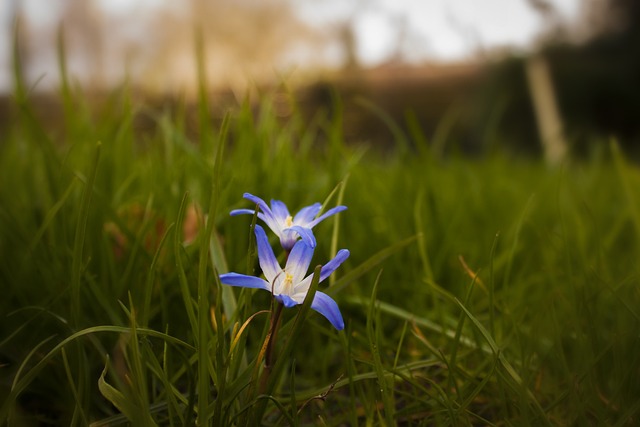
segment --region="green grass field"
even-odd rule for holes
[[[200,101],[199,120],[181,110],[168,113],[137,104],[126,89],[114,93],[99,113],[89,114],[85,98],[63,84],[64,120],[50,130],[34,114],[26,92],[17,87],[11,127],[0,139],[0,425],[217,425],[612,425],[636,425],[640,417],[640,170],[607,141],[591,159],[551,168],[538,161],[493,152],[470,160],[461,155],[436,156],[419,131],[397,141],[393,152],[343,142],[340,116],[305,121],[296,113],[283,123],[270,108],[269,95],[258,111],[246,105],[230,112],[221,125],[208,122],[206,105]],[[306,305],[285,309],[275,344],[275,364],[269,378],[261,373],[272,300],[268,292],[220,285],[217,274],[231,271],[259,275],[249,215],[230,217],[231,209],[255,207],[241,197],[244,192],[284,201],[293,211],[317,201],[327,209],[342,203],[349,209],[322,222],[314,230],[318,244],[311,267],[326,262],[342,247],[352,255],[319,289],[336,299],[347,326],[341,332]],[[140,132],[133,118],[143,116],[155,126]]]

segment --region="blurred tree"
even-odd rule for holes
[[[549,0],[526,0],[530,7],[539,14],[542,19],[544,24],[541,36],[541,43],[547,43],[554,40],[561,39],[566,37],[566,24],[561,17],[556,8]]]
[[[550,45],[545,50],[552,65],[560,106],[566,119],[567,130],[575,143],[574,148],[581,151],[590,145],[584,143],[593,139],[615,137],[629,150],[640,156],[640,125],[637,118],[640,113],[640,3],[636,0],[591,0],[583,12],[586,17],[581,33],[582,39],[580,44],[561,42]]]
[[[286,0],[257,1],[253,0],[218,0],[214,1],[192,0],[183,7],[170,6],[162,8],[149,19],[147,36],[150,40],[145,53],[145,65],[141,72],[141,80],[155,90],[172,90],[193,87],[192,81],[195,76],[194,43],[197,31],[202,31],[207,78],[213,85],[229,84],[233,87],[244,87],[248,82],[261,83],[276,78],[283,60],[300,44],[307,44],[312,50],[318,41],[313,31],[299,21],[293,12],[290,3]]]
[[[70,53],[68,66],[73,72],[84,77],[81,81],[97,86],[103,87],[105,82],[104,67],[103,43],[106,31],[101,19],[101,14],[92,0],[63,0],[54,3],[24,2],[14,0],[8,5],[14,26],[12,37],[18,37],[13,41],[14,49],[14,60],[19,62],[14,64],[14,76],[23,78],[26,85],[30,87],[37,83],[37,89],[49,89],[58,83],[56,61],[57,48],[56,43],[56,33],[59,24],[65,31],[65,50]]]
[[[14,16],[25,14],[19,43],[21,63],[30,83],[45,75],[47,81],[39,84],[39,88],[53,88],[57,83],[55,34],[60,24],[63,29],[68,70],[76,81],[100,89],[122,82],[124,72],[132,82],[146,89],[167,92],[183,89],[192,90],[195,86],[195,40],[197,32],[201,32],[205,48],[207,78],[214,85],[230,84],[237,86],[274,80],[292,57],[304,50],[319,50],[323,44],[322,38],[297,18],[290,0],[193,0],[182,2],[135,2],[114,4],[104,0],[61,0],[57,2],[23,2],[11,0],[10,7]]]
[[[60,21],[65,35],[64,41],[66,50],[73,53],[71,66],[86,76],[85,81],[91,88],[104,89],[107,84],[105,49],[105,39],[109,31],[104,22],[103,15],[93,0],[63,0],[62,16]],[[43,48],[51,48],[46,44]]]
[[[584,39],[596,39],[606,37],[628,37],[633,38],[634,33],[637,36],[640,32],[640,3],[636,0],[588,0],[583,9],[579,31]]]
[[[339,24],[337,33],[340,45],[342,46],[343,54],[344,54],[343,69],[349,71],[358,70],[360,67],[357,51],[357,42],[354,27],[354,20],[352,16],[351,18]]]
[[[640,159],[640,92],[640,2],[636,0],[589,0],[583,5],[582,18],[573,23],[562,22],[548,1],[526,0],[549,22],[547,32],[539,38],[539,51],[546,59],[556,93],[559,112],[563,120],[564,135],[573,154],[586,154],[614,136],[629,153]],[[536,117],[526,79],[526,57],[515,56],[492,63],[487,81],[479,92],[478,105],[500,105],[499,113],[493,121],[489,109],[478,108],[478,124],[495,123],[496,130],[491,133],[499,136],[504,145],[522,152],[541,154],[539,142],[543,136],[535,121]]]

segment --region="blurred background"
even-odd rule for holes
[[[45,121],[57,123],[61,54],[73,87],[99,103],[102,96],[126,84],[144,101],[160,107],[180,102],[196,102],[199,54],[214,119],[227,107],[269,92],[277,112],[285,119],[291,112],[291,97],[309,118],[321,109],[334,114],[340,99],[346,140],[386,146],[417,129],[427,140],[475,154],[506,146],[517,152],[561,159],[568,151],[582,156],[613,136],[635,157],[640,153],[640,8],[638,0],[297,0],[57,0],[4,0],[0,5],[0,130],[7,129],[11,121],[10,104],[16,81],[23,81]]]

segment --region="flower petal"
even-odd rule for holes
[[[249,193],[244,193],[243,197],[257,205],[261,209],[263,213],[262,217],[259,216],[269,227],[275,233],[279,235],[282,227],[278,222],[273,213],[267,204],[260,198]]]
[[[295,284],[303,280],[306,273],[314,253],[314,249],[301,240],[296,243],[290,253],[286,263],[285,271],[292,276],[292,283]]]
[[[283,225],[286,219],[290,215],[288,209],[285,204],[281,201],[271,199],[271,209],[273,213],[275,219]]]
[[[323,266],[321,270],[320,281],[321,282],[327,278],[334,271],[348,258],[350,254],[349,250],[345,249],[340,249],[335,257]]]
[[[273,283],[276,276],[282,272],[282,270],[274,254],[273,250],[269,244],[265,231],[260,225],[256,225],[254,232],[255,233],[258,251],[258,260],[263,273],[269,283]]]
[[[350,255],[349,251],[345,249],[341,249],[334,258],[322,267],[319,281],[321,282],[324,280],[344,262]],[[295,299],[304,298],[310,286],[313,275],[312,273],[303,280],[295,285],[293,296]]]
[[[320,222],[328,217],[336,214],[347,209],[347,207],[345,206],[338,206],[329,210],[319,217],[314,220],[308,224],[306,225],[310,228],[312,228]]]
[[[302,239],[305,243],[313,248],[317,247],[316,246],[316,236],[313,235],[313,231],[311,231],[311,228],[303,227],[299,225],[294,225],[293,227],[289,227],[289,230],[292,230],[299,234]]]
[[[269,291],[271,291],[269,283],[262,279],[254,276],[250,276],[236,273],[227,273],[219,276],[222,283],[227,285],[240,287],[251,288],[263,289]]]
[[[294,224],[305,226],[312,221],[319,212],[322,205],[319,203],[315,203],[315,204],[302,208],[295,216],[293,219]]]
[[[290,308],[296,305],[300,304],[290,297],[290,296],[283,294],[279,295],[275,295],[276,300],[282,303],[286,308]]]
[[[316,240],[314,235],[311,229],[309,228],[297,225],[295,225],[284,230],[285,232],[290,231],[295,231],[310,247],[315,248],[316,246]],[[284,240],[289,244],[294,245],[296,239],[295,235],[291,236],[291,233],[283,233],[283,238],[281,237],[281,243],[285,246],[282,240]],[[293,240],[293,243],[290,241]]]
[[[298,240],[298,233],[290,229],[286,229],[279,234],[281,246],[285,251],[290,252],[295,244]]]
[[[236,210],[232,210],[230,213],[231,216],[234,216],[242,214],[252,214],[255,212],[249,209],[234,209]]]
[[[262,199],[249,193],[244,193],[242,197],[252,202],[260,207],[263,211],[268,212],[266,211],[271,212],[270,208],[269,207],[266,202]]]
[[[253,215],[255,212],[255,210],[247,209],[235,209],[237,210],[232,210],[230,213],[231,216],[235,216],[243,214],[248,214]],[[266,222],[265,219],[264,215],[262,212],[258,212],[257,217],[262,220]]]
[[[337,304],[333,299],[323,292],[316,291],[311,307],[313,309],[322,315],[338,330],[344,330],[344,322],[341,313]]]

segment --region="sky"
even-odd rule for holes
[[[300,16],[311,25],[323,26],[339,17],[354,19],[359,52],[362,62],[367,65],[375,65],[385,60],[397,43],[397,27],[401,25],[412,49],[408,59],[418,61],[425,59],[448,60],[458,60],[474,53],[479,48],[492,48],[502,46],[526,47],[538,33],[544,30],[546,24],[541,16],[530,7],[527,0],[392,0],[348,1],[335,0],[317,1],[304,1],[299,9]],[[575,21],[585,0],[549,0],[562,19],[571,22]]]
[[[401,52],[403,60],[416,63],[427,60],[436,61],[457,61],[483,50],[506,46],[526,49],[539,33],[548,27],[548,23],[524,0],[292,0],[297,15],[310,26],[318,28],[336,28],[336,22],[351,22],[355,37],[358,57],[363,66],[374,66],[386,61],[393,52]],[[50,0],[0,0],[0,90],[5,91],[11,86],[11,8],[20,3],[35,25],[56,25],[56,5]],[[110,13],[123,13],[134,4],[138,11],[144,8],[151,10],[157,5],[169,0],[96,0]],[[573,22],[578,18],[581,5],[587,0],[549,0],[563,21]],[[336,56],[332,61],[337,64],[341,59]],[[326,60],[331,63],[333,58],[329,55]]]

